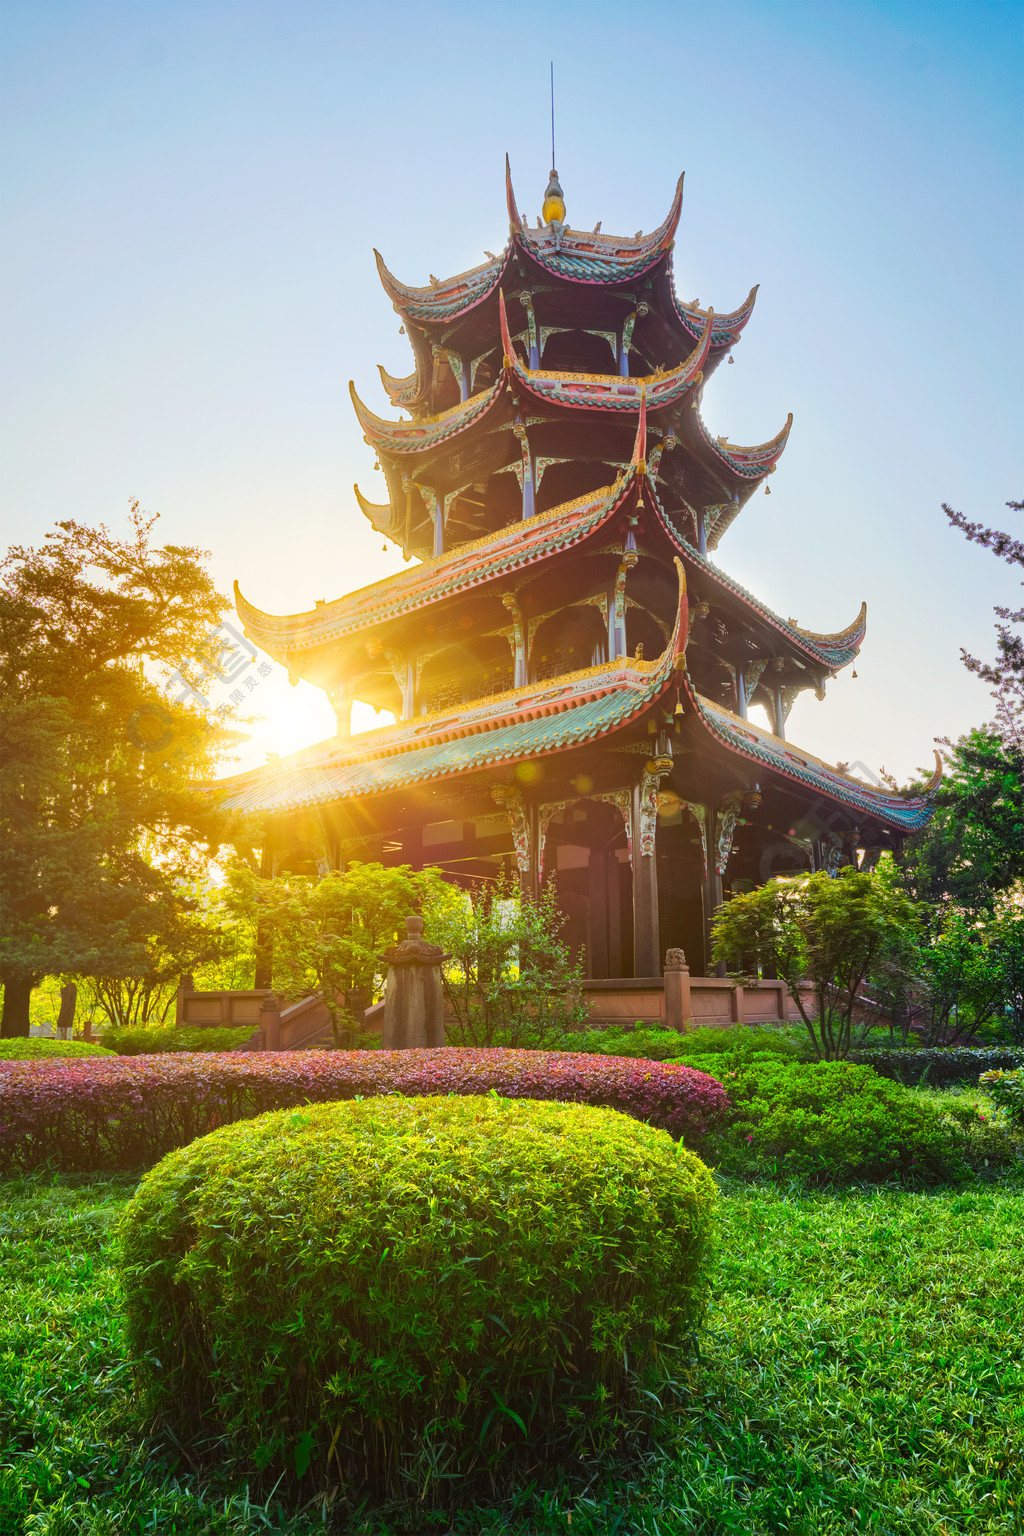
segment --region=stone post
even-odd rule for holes
[[[682,1032],[692,1023],[692,1010],[689,972],[684,951],[679,948],[671,948],[666,952],[664,974],[666,1026]]]
[[[388,1050],[443,1047],[445,1043],[442,988],[440,966],[444,957],[442,947],[427,942],[422,938],[423,918],[411,914],[405,921],[407,937],[384,953],[389,966],[386,986],[382,1032],[382,1047]]]
[[[279,1000],[273,992],[268,992],[261,1001],[258,1022],[258,1026],[262,1037],[260,1049],[270,1051],[281,1051],[281,1021]]]

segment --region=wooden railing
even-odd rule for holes
[[[798,1012],[782,981],[764,980],[743,986],[727,979],[690,976],[688,972],[669,972],[663,977],[587,981],[582,985],[591,1023],[600,1026],[646,1025],[677,1028],[799,1020]],[[266,988],[246,991],[178,991],[176,1024],[203,1027],[252,1025],[253,1035],[240,1049],[244,1051],[309,1049],[333,1043],[329,1014],[321,998],[312,996],[290,1005],[266,1009],[263,1002],[272,996]],[[364,1029],[379,1029],[383,1003],[366,1010]]]

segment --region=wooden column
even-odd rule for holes
[[[537,895],[539,882],[538,861],[538,821],[536,807],[526,802],[518,785],[496,784],[491,787],[491,798],[503,808],[508,818],[513,839],[517,875],[523,895],[531,899]]]
[[[643,853],[644,831],[643,782],[633,785],[631,806],[632,834],[634,944],[634,977],[654,977],[660,975],[659,913],[658,902],[657,865],[653,845],[648,853]]]
[[[412,719],[415,714],[416,668],[415,661],[411,659],[406,661],[403,687],[402,712],[402,720]]]
[[[772,690],[774,722],[774,734],[781,740],[785,740],[785,721],[782,694],[782,688],[776,688]]]
[[[609,967],[608,920],[609,897],[608,856],[605,849],[590,849],[588,863],[588,951],[589,973],[592,978],[604,978],[610,975]]]
[[[258,910],[256,916],[256,929],[254,989],[270,988],[272,984],[273,943],[266,922]],[[268,820],[265,831],[260,866],[260,874],[262,878],[271,878],[274,872],[274,862],[271,827]]]
[[[606,864],[607,913],[608,921],[608,976],[613,977],[621,977],[623,972],[621,920],[622,900],[622,867],[613,850]]]

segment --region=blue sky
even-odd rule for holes
[[[686,0],[498,5],[273,3],[7,0],[0,13],[4,322],[2,492],[9,538],[33,543],[61,516],[120,525],[131,496],[161,516],[161,537],[210,549],[215,578],[275,612],[300,610],[402,567],[358,515],[350,486],[384,499],[347,399],[349,378],[372,407],[390,415],[375,369],[407,372],[407,346],[373,269],[372,246],[408,282],[466,269],[506,239],[502,165],[508,150],[522,210],[538,212],[549,165],[547,68],[556,63],[558,160],[570,223],[628,234],[662,220],[680,169],[688,175],[674,268],[680,297],[731,310],[760,282],[758,305],[730,368],[720,370],[704,396],[705,420],[738,443],[770,438],[793,410],[795,428],[768,497],[755,497],[719,547],[718,561],[780,612],[820,631],[843,627],[867,598],[870,622],[856,681],[846,672],[821,704],[806,695],[789,720],[792,738],[822,755],[911,774],[937,735],[956,734],[990,714],[986,690],[959,665],[959,646],[991,652],[991,605],[1019,600],[1012,573],[946,527],[943,499],[987,522],[1006,523],[1005,500],[1024,496],[1021,444],[1022,5],[1015,3]],[[266,712],[245,761],[329,735],[333,717],[321,697],[274,674],[251,699]]]

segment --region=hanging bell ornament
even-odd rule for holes
[[[851,675],[853,679],[857,679],[858,675],[856,671],[857,670],[854,670]]]
[[[771,495],[771,489],[769,485],[765,485],[765,495]]]
[[[728,362],[731,366],[734,362],[734,357],[730,354],[728,358]]]
[[[683,706],[678,699],[674,711],[674,717],[681,717],[684,713]]]

